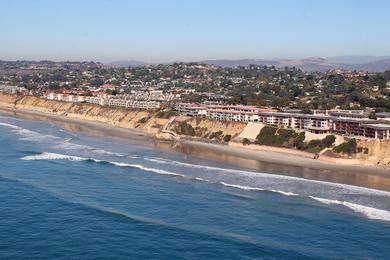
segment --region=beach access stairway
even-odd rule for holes
[[[176,118],[177,117],[173,117],[171,118],[170,118],[168,122],[164,125],[161,131],[161,133],[166,134],[167,134],[175,139],[178,139],[179,138],[177,134],[175,132],[168,130],[170,125]]]

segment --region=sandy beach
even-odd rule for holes
[[[61,125],[63,127],[68,130],[98,136],[108,136],[116,138],[121,138],[127,142],[156,147],[156,149],[164,149],[168,151],[176,151],[207,159],[221,161],[227,164],[268,173],[280,174],[324,181],[334,182],[380,189],[390,191],[390,170],[382,167],[372,166],[344,165],[321,161],[291,153],[282,153],[270,150],[257,150],[225,145],[208,143],[183,139],[177,142],[169,142],[156,140],[153,135],[137,129],[122,128],[98,122],[70,118],[63,116],[50,114],[41,112],[7,108],[0,108],[2,114],[33,120],[42,120]]]

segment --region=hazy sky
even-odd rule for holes
[[[180,60],[184,61],[210,59],[267,58],[299,58],[313,56],[326,57],[352,55],[390,55],[390,0],[384,0],[210,0],[37,0],[0,0],[0,59],[12,59],[92,60],[107,61],[136,59],[151,62],[174,61]]]

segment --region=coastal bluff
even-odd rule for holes
[[[177,134],[177,137],[186,133],[177,133],[177,126],[184,122],[197,130],[197,134],[193,137],[208,137],[213,134],[221,138],[227,135],[234,137],[239,135],[245,127],[245,123],[233,122],[218,122],[205,119],[197,119],[178,116],[179,117],[170,116],[167,118],[161,117],[157,111],[133,109],[117,107],[111,107],[85,103],[74,103],[59,101],[48,100],[33,96],[21,96],[5,94],[0,94],[0,107],[6,108],[40,112],[76,119],[94,121],[123,128],[138,129],[157,136],[163,136],[163,131],[171,131]]]
[[[118,127],[132,129],[138,129],[162,139],[172,139],[187,138],[202,141],[210,141],[218,143],[224,142],[234,146],[238,146],[245,149],[256,150],[266,150],[270,149],[280,151],[280,153],[286,153],[285,148],[252,145],[249,147],[242,146],[240,140],[244,138],[254,139],[261,128],[258,124],[253,123],[247,124],[240,122],[214,121],[203,118],[191,118],[183,116],[171,115],[161,117],[158,111],[130,109],[126,108],[102,106],[88,103],[74,103],[59,101],[48,100],[33,96],[23,96],[4,94],[0,93],[0,108],[14,109],[39,112],[81,120],[85,120],[98,122]],[[358,140],[358,146],[362,148],[366,148],[367,153],[360,153],[353,155],[353,159],[325,153],[320,159],[326,161],[333,163],[386,166],[390,166],[390,141],[366,140]],[[293,153],[302,156],[300,151],[290,149],[289,153]]]

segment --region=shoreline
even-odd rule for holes
[[[67,130],[99,136],[106,136],[123,139],[130,143],[149,146],[160,149],[185,153],[200,158],[217,161],[253,170],[275,174],[299,177],[309,179],[353,185],[390,191],[390,170],[385,168],[376,166],[368,166],[337,164],[287,153],[281,153],[274,151],[251,149],[244,148],[232,145],[214,144],[198,141],[182,139],[175,142],[164,141],[156,139],[153,134],[138,129],[130,128],[123,128],[105,123],[91,120],[85,120],[59,115],[37,111],[0,107],[0,112],[13,116],[28,118],[35,120],[41,120],[58,123]]]

